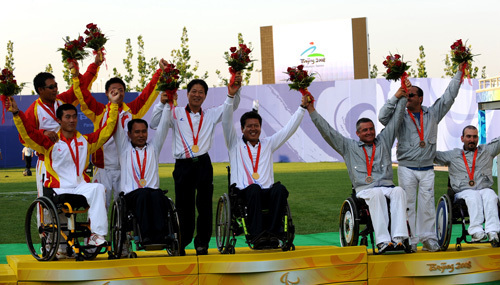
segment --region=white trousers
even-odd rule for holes
[[[92,183],[98,183],[103,184],[106,190],[106,206],[108,209],[112,199],[112,194],[115,200],[120,192],[120,180],[121,174],[119,169],[111,169],[99,168],[95,167],[95,172],[93,176]]]
[[[364,199],[369,208],[371,220],[374,228],[375,234],[376,244],[383,242],[388,242],[392,241],[391,235],[392,232],[392,237],[399,237],[408,238],[408,232],[406,224],[407,217],[406,210],[406,195],[404,190],[400,187],[377,187],[373,188],[367,189],[361,191],[356,194],[356,197]],[[391,223],[391,232],[390,234],[388,228],[389,218],[386,197],[390,199]]]
[[[487,188],[480,190],[464,190],[455,194],[455,199],[464,199],[468,208],[470,224],[467,232],[472,235],[478,232],[483,232],[483,228],[482,225],[485,220],[485,232],[487,233],[500,231],[500,222],[498,214],[498,209],[497,205],[498,197],[492,189]]]
[[[435,173],[434,175],[434,170],[419,171],[410,169],[403,166],[398,166],[398,180],[399,186],[405,190],[407,199],[408,213],[408,218],[411,231],[413,233],[412,244],[417,244],[419,241],[422,242],[429,239],[437,240],[435,229],[435,219],[436,215],[435,210],[434,183]],[[417,187],[418,189],[418,198],[417,195]]]
[[[89,205],[88,216],[91,222],[91,232],[101,235],[105,236],[108,231],[108,226],[107,211],[105,205],[105,188],[102,184],[96,183],[82,183],[75,188],[66,189],[60,188],[54,188],[53,190],[58,194],[77,194],[85,196],[86,200]]]
[[[46,179],[46,171],[44,161],[42,161],[39,159],[37,160],[36,169],[36,184],[38,196],[39,197],[43,196],[43,185],[44,181],[42,181]]]

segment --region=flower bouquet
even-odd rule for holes
[[[387,69],[385,74],[382,75],[388,80],[392,80],[396,81],[401,79],[401,86],[407,93],[408,91],[406,86],[405,81],[408,76],[406,72],[410,67],[407,63],[402,61],[402,57],[398,54],[393,55],[389,54],[383,64]]]
[[[3,104],[2,117],[2,125],[5,121],[5,111],[9,108],[10,104],[10,98],[11,96],[19,94],[22,90],[24,84],[18,85],[14,75],[12,71],[8,69],[2,69],[0,76],[0,98]]]
[[[95,55],[99,53],[101,61],[105,60],[104,55],[105,57],[105,50],[104,46],[108,39],[101,31],[101,29],[97,27],[97,25],[92,23],[88,23],[86,27],[85,33],[86,37],[85,39],[86,47],[93,49],[93,54]]]
[[[244,44],[239,44],[239,48],[233,47],[230,48],[231,54],[225,52],[225,58],[229,66],[229,72],[231,73],[231,77],[229,85],[232,86],[235,84],[240,86],[241,82],[235,82],[236,72],[241,71],[246,68],[248,64],[252,61],[249,56],[251,50]]]
[[[304,65],[300,65],[296,67],[288,67],[285,73],[289,75],[289,78],[286,80],[292,82],[288,85],[290,88],[290,90],[298,90],[303,96],[310,95],[310,93],[307,89],[314,80],[314,73],[308,74],[307,70],[304,70]]]
[[[461,84],[463,81],[463,79],[466,74],[470,81],[470,75],[468,69],[470,62],[474,60],[473,59],[474,55],[471,54],[470,49],[463,44],[461,39],[459,39],[452,45],[451,46],[451,54],[452,54],[451,58],[452,62],[458,65],[462,64],[463,63],[462,67],[460,71],[462,71],[462,76],[460,82]]]
[[[175,65],[167,63],[158,81],[157,86],[157,91],[164,91],[167,95],[170,105],[177,106],[177,101],[173,98],[178,89],[180,84],[179,79],[179,70],[175,68]]]
[[[83,60],[87,55],[88,57],[88,52],[84,50],[86,43],[83,37],[79,35],[79,38],[75,40],[70,40],[69,36],[64,39],[65,43],[64,48],[57,49],[62,52],[62,58],[64,63],[73,63],[75,67],[75,70],[78,74],[78,67],[77,60]]]

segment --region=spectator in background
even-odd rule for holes
[[[25,167],[26,167],[23,173],[24,176],[32,176],[31,170],[32,158],[33,154],[33,150],[32,149],[28,147],[24,147],[22,151],[22,160],[26,161],[25,162]]]

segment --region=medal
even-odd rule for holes
[[[135,150],[137,165],[139,169],[140,180],[137,174],[137,169],[135,169],[134,164],[132,159],[132,165],[134,178],[136,182],[142,189],[145,185],[146,187],[147,182],[145,178],[145,173],[147,157],[147,149],[144,149],[144,155],[142,165],[141,164],[140,158],[137,149]]]
[[[365,180],[365,181],[367,184],[371,184],[373,182],[373,178],[371,174],[372,172],[372,168],[374,160],[376,146],[374,143],[372,146],[372,152],[371,159],[369,159],[368,154],[364,146],[363,147],[363,152],[364,150],[366,160],[367,176]]]
[[[261,150],[261,146],[260,142],[259,142],[256,159],[255,163],[254,165],[252,154],[250,148],[247,141],[246,146],[247,144],[247,149],[252,165],[253,171],[252,178],[255,180],[259,179],[260,175],[258,173],[258,167],[260,155]]]
[[[422,148],[424,148],[426,145],[425,141],[420,141],[419,146]]]
[[[191,149],[194,153],[197,153],[199,150],[198,144],[197,146],[196,144],[192,146]]]
[[[140,181],[139,182],[142,187],[144,187],[146,184],[146,180],[144,179],[140,179]]]
[[[372,176],[367,176],[365,180],[365,182],[369,184],[373,182],[373,180]]]
[[[468,163],[464,151],[462,151],[462,154],[465,165],[469,178],[470,179],[468,183],[470,187],[474,187],[475,186],[474,175],[475,169],[475,165],[477,154],[478,149],[476,148],[474,152],[473,160],[471,169],[469,169]]]
[[[417,130],[417,132],[420,138],[419,146],[422,148],[423,148],[427,145],[426,144],[424,140],[424,132],[423,127],[424,129],[423,122],[423,111],[421,108],[420,113],[420,130],[415,119],[412,112],[408,110],[408,113],[414,123]]]

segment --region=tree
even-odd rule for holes
[[[48,64],[45,69],[45,72],[52,73],[53,73],[53,68],[51,64]]]
[[[372,67],[372,69],[369,73],[369,77],[372,78],[372,79],[377,77],[378,73],[378,68],[376,64],[375,63]]]
[[[252,61],[247,65],[246,71],[242,73],[243,81],[246,85],[248,85],[254,68],[254,63],[253,56],[250,52],[250,57]],[[219,79],[219,86],[225,86],[229,84],[229,79],[228,79],[223,76],[221,71],[217,69],[215,72]],[[242,34],[243,33],[238,33],[238,45],[240,44],[244,44],[244,40]],[[251,50],[253,50],[252,43],[253,42],[248,42],[247,47]],[[229,52],[225,50],[224,54],[224,58],[228,58],[229,56]]]
[[[13,49],[13,42],[9,40],[7,44],[7,52],[5,66],[4,68],[10,70],[10,71],[14,71],[14,66]]]
[[[451,78],[454,76],[458,69],[458,65],[454,63],[452,63],[451,58],[453,51],[449,50],[451,51],[447,54],[446,54],[444,62],[445,64],[445,69],[444,67],[445,74],[440,77],[445,78],[449,77]],[[472,60],[468,65],[467,70],[470,76],[470,78],[477,78],[479,70],[478,66],[473,67]],[[486,66],[483,66],[481,70],[481,76],[482,78],[486,78]],[[468,46],[469,50],[472,50],[471,45]]]
[[[187,83],[192,79],[204,79],[208,78],[208,72],[205,72],[203,76],[194,75],[196,71],[197,73],[199,66],[199,62],[195,61],[193,68],[189,62],[191,58],[188,42],[189,40],[186,27],[184,27],[181,38],[181,44],[180,49],[176,49],[172,50],[171,54],[173,63],[179,71],[179,77],[180,88],[183,89],[187,88]]]
[[[419,54],[419,58],[416,60],[417,64],[417,68],[418,72],[417,77],[422,78],[427,78],[427,74],[425,64],[425,54],[423,45],[422,44],[419,48],[420,53]]]

